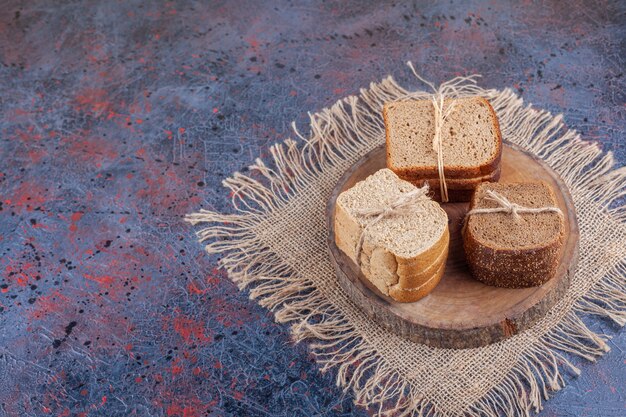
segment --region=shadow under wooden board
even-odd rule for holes
[[[447,203],[442,205],[449,217],[450,241],[450,252],[446,263],[445,272],[439,284],[428,296],[414,303],[399,303],[378,291],[361,273],[358,267],[335,245],[334,226],[335,203],[339,194],[378,170],[385,167],[385,145],[375,149],[350,168],[338,182],[328,203],[326,214],[329,228],[328,242],[330,257],[335,266],[339,283],[351,298],[370,318],[386,328],[405,338],[435,347],[450,348],[467,348],[478,347],[497,342],[527,329],[540,318],[560,299],[567,289],[577,264],[579,232],[573,202],[567,188],[559,176],[544,163],[513,145],[505,144],[502,157],[500,182],[544,181],[552,187],[557,198],[558,205],[565,215],[565,236],[556,277],[539,287],[520,289],[511,289],[488,286],[473,279],[466,264],[461,235],[461,228],[469,203]]]

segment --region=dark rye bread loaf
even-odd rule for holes
[[[476,279],[489,285],[513,288],[536,286],[545,283],[555,275],[563,242],[564,222],[562,215],[554,212],[520,213],[517,221],[511,213],[481,213],[468,216],[463,231],[464,247],[469,268]],[[531,208],[556,207],[557,203],[553,192],[548,185],[542,182],[534,183],[483,183],[478,186],[472,198],[469,209],[499,207],[498,203],[485,199],[487,190],[492,190],[505,197],[512,203]]]
[[[454,108],[445,122],[442,132],[442,145],[446,179],[459,179],[478,178],[493,173],[501,162],[502,142],[498,119],[490,103],[482,97],[454,99]],[[433,104],[430,100],[406,100],[386,103],[383,109],[386,132],[387,166],[403,179],[433,178],[437,176],[437,154],[433,148],[432,143],[435,131],[434,123],[435,115]],[[451,99],[445,99],[445,105],[450,105]]]

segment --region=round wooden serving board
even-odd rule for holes
[[[503,148],[501,182],[510,182],[542,180],[549,184],[555,192],[559,206],[565,214],[565,237],[557,276],[540,287],[521,289],[510,289],[487,286],[473,279],[466,264],[461,235],[462,222],[468,207],[468,203],[448,203],[442,205],[449,217],[450,241],[450,251],[443,278],[431,294],[414,303],[400,303],[381,293],[362,275],[359,269],[335,244],[334,227],[335,202],[339,194],[378,170],[385,167],[385,147],[381,146],[371,152],[347,171],[335,187],[327,207],[329,232],[328,241],[330,256],[335,265],[339,282],[354,302],[377,323],[406,338],[435,347],[452,348],[469,348],[482,346],[502,340],[528,328],[554,305],[566,291],[577,263],[579,231],[573,203],[565,185],[557,174],[541,161],[514,146],[507,144]]]

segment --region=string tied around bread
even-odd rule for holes
[[[356,260],[359,267],[361,266],[361,254],[366,232],[373,226],[385,218],[397,215],[407,214],[416,212],[416,205],[420,202],[428,199],[429,186],[426,183],[424,186],[403,194],[394,201],[385,206],[369,208],[354,211],[356,214],[365,217],[372,218],[365,226],[360,234],[356,249]]]
[[[513,215],[515,221],[520,221],[520,213],[539,213],[554,212],[562,215],[562,211],[557,207],[540,207],[536,208],[532,207],[526,207],[512,202],[502,195],[492,190],[486,190],[487,195],[483,197],[484,200],[496,202],[500,207],[488,208],[475,208],[469,211],[466,215],[468,217],[475,214],[506,213]]]
[[[437,156],[437,168],[439,181],[440,193],[442,202],[448,202],[449,199],[444,169],[443,148],[443,139],[442,137],[443,127],[445,123],[454,109],[455,105],[454,100],[449,100],[446,105],[446,98],[458,98],[464,95],[471,95],[478,92],[478,87],[475,86],[476,80],[480,75],[476,74],[468,76],[460,76],[441,84],[437,89],[434,84],[426,80],[417,73],[411,61],[408,61],[407,64],[418,79],[427,85],[433,90],[434,94],[429,95],[433,104],[434,112],[434,134],[432,142],[432,147]],[[422,98],[425,93],[419,92],[412,95]]]

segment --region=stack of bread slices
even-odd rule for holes
[[[462,233],[467,261],[474,278],[488,285],[512,288],[530,287],[543,284],[555,275],[559,262],[559,253],[563,243],[564,227],[563,215],[559,212],[547,211],[535,213],[520,213],[518,217],[511,213],[503,212],[472,214],[468,216]],[[558,207],[553,191],[548,185],[542,182],[529,182],[525,183],[482,183],[477,189],[470,204],[470,209],[492,209],[499,206],[485,196],[488,191],[494,191],[514,204],[529,208]]]
[[[336,244],[360,269],[363,275],[379,292],[400,302],[415,302],[433,290],[443,275],[447,258],[450,238],[447,213],[431,198],[440,199],[445,191],[440,189],[440,180],[444,178],[449,202],[471,201],[469,214],[462,232],[466,259],[473,277],[488,285],[516,288],[541,285],[556,275],[564,233],[564,221],[553,192],[546,183],[497,183],[501,171],[502,139],[496,114],[488,101],[480,97],[444,100],[444,106],[453,105],[440,132],[441,147],[433,146],[436,117],[433,100],[407,100],[385,103],[383,113],[386,130],[387,168],[381,169],[342,193],[337,197],[334,223]],[[401,211],[395,209],[403,197],[421,187],[423,192],[429,184],[432,191],[428,194],[422,192],[420,199]],[[496,201],[485,197],[486,193],[493,197],[495,192],[500,193]],[[526,211],[518,215],[517,210],[521,207]]]
[[[401,302],[409,302],[416,301],[428,294],[438,283],[443,274],[448,252],[449,240],[448,220],[447,215],[437,202],[424,195],[407,210],[402,210],[374,222],[373,217],[361,214],[369,209],[386,209],[404,195],[416,190],[415,186],[398,178],[393,172],[387,169],[382,169],[340,194],[336,201],[335,226],[336,245],[355,263],[360,266],[362,274],[383,294]],[[362,245],[358,245],[361,238]]]
[[[451,108],[443,126],[440,139],[445,181],[449,201],[469,201],[477,184],[488,181],[497,181],[500,176],[500,165],[502,149],[502,141],[498,120],[490,103],[482,97],[471,97],[444,100],[444,109]],[[403,100],[384,104],[383,113],[386,131],[387,167],[396,173],[400,178],[419,186],[425,182],[429,183],[436,199],[441,200],[438,155],[433,145],[433,140],[435,133],[435,111],[432,100]]]

